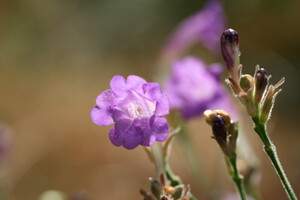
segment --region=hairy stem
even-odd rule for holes
[[[232,155],[232,156],[228,158],[229,157],[225,158],[228,159],[228,164],[230,164],[230,174],[236,186],[238,192],[240,196],[241,200],[246,200],[246,195],[244,185],[243,179],[240,174],[237,167],[236,159],[236,155]]]
[[[297,198],[291,185],[285,173],[278,156],[275,145],[273,144],[268,135],[266,129],[266,125],[260,123],[258,118],[254,116],[253,121],[255,123],[255,127],[254,129],[261,139],[264,145],[264,150],[267,154],[273,165],[275,169],[288,196],[290,200],[297,200]]]
[[[155,163],[156,174],[159,181],[162,174],[163,176],[165,173],[165,160],[163,156],[162,144],[158,142],[155,142],[153,146],[151,148],[153,157],[154,165]]]

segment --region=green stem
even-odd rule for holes
[[[282,184],[290,200],[297,200],[297,198],[289,181],[285,173],[278,156],[277,153],[275,145],[273,144],[268,135],[266,129],[266,125],[264,124],[259,123],[259,121],[258,117],[254,117],[252,121],[256,124],[254,129],[261,139],[264,145],[264,149],[267,154],[269,157],[277,173],[280,178]]]
[[[167,178],[171,183],[169,184],[174,187],[178,185],[182,184],[182,182],[180,178],[176,175],[173,172],[166,158],[165,159],[165,170]]]
[[[241,200],[246,200],[246,195],[244,186],[243,179],[240,174],[237,167],[236,160],[236,155],[234,155],[228,158],[231,170],[230,169],[232,178],[235,183],[237,189],[239,193]]]
[[[151,148],[153,157],[154,165],[155,163],[156,174],[159,181],[162,174],[163,176],[165,173],[165,160],[163,156],[162,144],[158,142],[155,142],[153,146]]]

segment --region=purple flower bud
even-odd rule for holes
[[[230,72],[234,66],[234,65],[236,54],[239,54],[239,36],[237,32],[235,30],[231,29],[226,29],[228,30],[224,31],[221,37],[221,48],[222,54],[227,66],[227,67]]]
[[[109,137],[112,143],[117,146],[123,146],[127,149],[135,149],[138,145],[147,146],[152,146],[155,141],[164,142],[168,136],[168,120],[162,116],[169,114],[169,103],[167,97],[162,93],[158,83],[148,83],[143,79],[137,76],[131,75],[126,78],[119,76],[114,76],[110,83],[111,89],[104,91],[97,97],[96,102],[97,106],[91,110],[91,117],[94,123],[100,126],[106,126],[115,123],[109,133]]]

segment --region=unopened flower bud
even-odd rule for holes
[[[217,115],[221,116],[224,119],[226,127],[229,127],[231,123],[231,119],[229,115],[226,111],[222,110],[206,110],[204,113],[204,117],[207,123],[211,125],[212,125],[212,122],[215,116],[216,117]]]
[[[228,29],[224,31],[221,37],[221,48],[222,54],[228,68],[229,69],[233,68],[234,64],[234,57],[235,53],[239,51],[239,36],[237,32],[234,30],[232,29]]]
[[[243,92],[239,94],[239,98],[246,107],[247,109],[248,114],[251,116],[255,116],[257,113],[257,109],[253,101],[254,83],[255,83],[254,79],[251,75],[247,74],[243,75],[242,74],[240,81],[240,87],[242,88]]]
[[[206,122],[211,125],[212,119],[217,115],[215,111],[211,110],[205,110],[203,114]]]
[[[239,78],[240,71],[239,56],[240,52],[239,51],[239,36],[237,32],[235,30],[231,29],[226,29],[228,30],[224,31],[221,37],[221,50],[223,58],[227,66],[227,68],[231,77],[237,82]]]
[[[213,111],[217,113],[216,114],[220,116],[224,119],[226,127],[229,128],[230,125],[231,127],[231,119],[229,115],[226,111],[219,109]]]
[[[214,136],[217,140],[219,139],[225,141],[227,140],[227,135],[228,135],[227,131],[226,122],[222,116],[218,115],[216,115],[212,120],[212,129]]]
[[[183,193],[183,189],[185,187],[183,185],[179,185],[174,188],[174,193],[173,191],[172,197],[175,199],[180,199]]]
[[[247,74],[243,75],[242,74],[240,81],[240,87],[245,91],[243,92],[248,92],[250,90],[254,87],[254,79],[251,75]]]
[[[156,180],[152,178],[149,178],[149,179],[151,182],[151,188],[150,186],[151,190],[151,193],[158,199],[159,199],[161,194],[162,194],[162,188],[159,182]]]
[[[269,81],[269,77],[267,71],[263,68],[258,68],[255,74],[255,100],[258,104],[260,102],[262,98],[264,93],[265,93],[266,88],[268,85]]]

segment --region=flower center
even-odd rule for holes
[[[126,104],[125,102],[123,109],[122,108],[123,112],[127,113],[127,116],[132,119],[137,118],[147,117],[151,117],[153,115],[156,108],[155,105],[155,103],[149,100],[143,96],[134,91],[131,90],[129,94],[125,100]]]
[[[129,102],[126,107],[127,112],[129,117],[131,118],[135,118],[148,117],[152,116],[155,110],[155,104],[152,102],[144,99],[140,102],[134,101]]]

